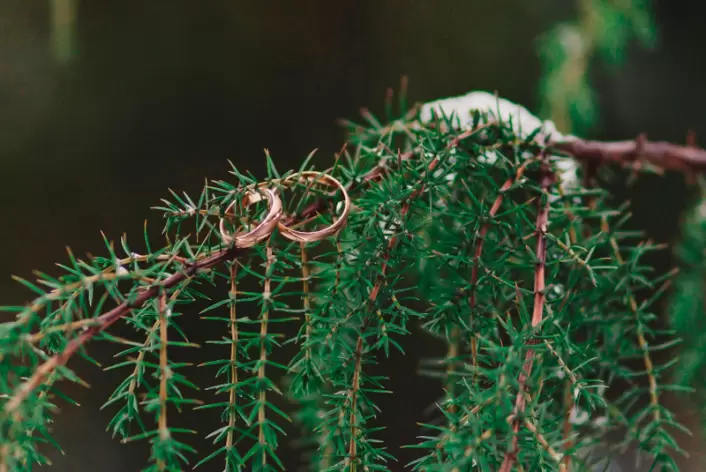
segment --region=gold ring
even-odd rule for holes
[[[340,188],[343,194],[344,202],[344,207],[342,213],[335,222],[323,229],[311,232],[298,231],[290,228],[285,225],[279,220],[277,224],[281,234],[286,238],[296,242],[307,243],[322,240],[334,235],[339,232],[346,222],[351,206],[350,198],[344,186],[335,178],[327,174],[314,171],[306,171],[290,176],[281,183],[285,186],[295,179],[299,182],[311,183],[309,182],[321,183]]]
[[[244,233],[237,232],[233,233],[228,232],[225,227],[225,219],[221,217],[219,227],[222,240],[227,245],[233,245],[239,248],[246,248],[251,247],[270,236],[272,232],[282,216],[282,203],[280,199],[272,189],[263,188],[258,191],[252,190],[246,192],[241,202],[243,210],[252,204],[262,200],[263,196],[268,201],[269,207],[268,213],[265,217],[255,228],[248,232]],[[236,199],[226,208],[226,213],[233,209]]]

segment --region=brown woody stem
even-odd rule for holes
[[[230,264],[229,272],[230,282],[230,328],[231,334],[230,365],[230,381],[232,385],[229,392],[228,432],[226,438],[226,466],[231,465],[231,450],[234,444],[234,431],[237,414],[235,410],[237,399],[237,387],[238,381],[237,358],[238,340],[239,340],[237,323],[236,308],[237,284],[236,280],[237,272],[237,261]]]
[[[160,354],[159,358],[160,370],[160,379],[159,396],[160,410],[158,422],[159,435],[162,440],[166,440],[169,436],[169,432],[167,420],[168,381],[169,377],[168,356],[168,323],[166,294],[163,290],[159,297],[158,313],[160,330]],[[165,469],[165,464],[163,460],[158,460],[158,468],[160,471]]]
[[[362,367],[363,345],[363,338],[362,333],[357,340],[355,354],[355,362],[352,382],[351,395],[350,432],[349,453],[350,471],[355,472],[357,468],[357,449],[356,451],[358,425],[357,424],[357,413],[356,415],[358,393],[360,388],[360,379]]]
[[[261,462],[261,466],[265,467],[267,463],[267,445],[264,430],[266,419],[266,390],[264,386],[266,370],[267,354],[267,344],[266,340],[269,320],[269,306],[263,309],[260,327],[260,363],[258,371],[258,379],[260,387],[259,398],[258,425],[258,440],[262,449]],[[266,302],[271,298],[271,283],[270,272],[274,257],[272,248],[268,241],[266,252],[267,259],[266,264],[266,276],[264,280],[264,288],[263,297]]]
[[[636,140],[606,142],[576,139],[572,139],[551,143],[550,147],[570,155],[581,161],[593,161],[599,164],[626,164],[646,161],[653,165],[662,169],[690,172],[706,172],[706,150],[699,148],[662,142],[647,141],[645,135],[640,135]]]
[[[302,288],[303,294],[302,299],[305,315],[305,341],[306,345],[305,350],[305,356],[308,361],[311,357],[311,347],[310,342],[312,330],[310,307],[310,290],[309,283],[310,271],[306,249],[306,245],[303,241],[300,245],[302,281]]]
[[[545,198],[545,202],[539,209],[536,220],[536,235],[537,239],[536,248],[536,263],[534,281],[534,302],[531,326],[535,327],[542,322],[545,299],[545,287],[546,235],[548,223],[549,207],[549,200]],[[513,436],[512,446],[505,456],[499,472],[510,472],[516,459],[520,421],[519,417],[524,411],[526,405],[525,388],[532,369],[535,354],[534,349],[530,347],[527,352],[522,370],[518,377],[518,390],[514,409],[510,418],[512,422]],[[541,186],[545,194],[554,177],[546,169],[541,175]]]

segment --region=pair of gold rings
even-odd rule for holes
[[[306,171],[283,179],[280,183],[286,187],[296,183],[316,184],[321,183],[341,190],[344,200],[344,205],[341,215],[330,225],[322,229],[310,232],[298,231],[282,223],[283,209],[282,202],[274,189],[266,188],[248,189],[240,202],[242,210],[259,201],[266,198],[268,205],[268,213],[253,229],[247,232],[229,232],[226,228],[225,218],[221,218],[219,227],[222,240],[227,245],[233,245],[239,248],[246,248],[251,247],[269,237],[276,227],[285,238],[302,243],[308,243],[321,240],[332,236],[341,230],[347,219],[351,206],[350,198],[344,186],[336,179],[328,174],[312,171]],[[235,200],[226,208],[226,213],[234,212],[237,200]]]

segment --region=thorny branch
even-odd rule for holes
[[[269,306],[265,305],[262,314],[260,328],[260,358],[257,378],[260,384],[264,386],[267,360],[267,334],[270,310]],[[261,466],[265,469],[267,461],[267,446],[265,434],[266,418],[266,388],[261,387],[259,394],[258,425],[258,441],[262,449],[261,458]],[[271,295],[271,270],[274,259],[273,251],[268,240],[266,252],[266,276],[264,282],[264,298],[266,304]]]
[[[167,419],[168,387],[169,374],[168,357],[168,310],[166,293],[162,290],[159,296],[159,304],[158,308],[159,312],[160,340],[160,355],[159,359],[160,375],[159,399],[160,409],[158,424],[159,434],[162,440],[166,440],[169,436],[169,432]],[[165,463],[159,459],[158,466],[160,471],[165,470]]]
[[[230,294],[231,299],[229,312],[230,316],[231,345],[230,350],[230,382],[233,384],[229,391],[228,432],[226,438],[226,465],[230,465],[231,459],[230,451],[234,444],[234,440],[233,436],[236,420],[237,421],[235,407],[237,400],[237,392],[236,387],[238,383],[237,357],[237,353],[239,338],[236,311],[237,283],[236,279],[237,273],[237,263],[233,262],[230,266],[229,272],[230,284]]]
[[[536,262],[534,282],[534,303],[531,324],[533,328],[540,324],[543,318],[545,298],[545,266],[547,249],[546,244],[546,235],[548,223],[549,207],[549,199],[545,197],[543,205],[539,208],[536,221],[536,235],[537,239],[536,246]],[[526,405],[525,388],[533,366],[535,351],[530,347],[526,353],[524,365],[518,379],[518,390],[514,410],[509,419],[512,423],[513,437],[511,449],[506,454],[499,470],[501,472],[510,472],[516,459],[520,421],[519,417],[524,411]],[[553,179],[553,175],[544,169],[540,182],[542,191],[546,193]]]
[[[206,257],[185,267],[183,271],[177,272],[139,293],[132,301],[128,300],[120,304],[111,310],[95,318],[96,323],[87,328],[84,332],[69,342],[62,352],[52,357],[39,366],[32,376],[19,386],[11,400],[6,403],[4,410],[7,415],[12,414],[33,391],[41,385],[46,377],[57,368],[64,365],[74,354],[96,335],[104,331],[127,314],[133,309],[142,306],[148,301],[158,296],[164,290],[171,288],[201,272],[221,263],[235,258],[243,251],[236,248],[228,248]]]
[[[631,311],[635,317],[636,323],[636,333],[639,346],[641,350],[649,387],[650,403],[652,410],[652,415],[656,423],[660,421],[661,415],[659,405],[659,393],[655,373],[655,369],[645,335],[645,331],[639,316],[638,304],[633,294],[628,294],[628,300]],[[625,262],[621,254],[616,241],[613,236],[610,241],[616,261],[621,265]]]
[[[67,363],[69,359],[94,337],[128,314],[133,309],[140,307],[153,298],[202,272],[222,263],[236,260],[245,250],[231,247],[219,250],[193,262],[172,258],[183,265],[183,269],[137,293],[133,299],[126,301],[82,326],[85,330],[67,344],[63,351],[47,360],[38,367],[32,376],[19,386],[4,407],[4,413],[11,416],[31,393],[42,384],[53,371]],[[550,148],[566,153],[580,161],[593,162],[599,164],[627,164],[645,161],[662,169],[690,172],[706,172],[706,150],[689,146],[683,146],[662,142],[650,142],[642,135],[634,141],[606,142],[573,139],[550,143]],[[543,266],[539,264],[537,270],[535,289],[536,296],[532,324],[535,325],[541,321],[543,304]],[[38,313],[47,302],[58,298],[73,287],[68,286],[40,297],[29,308],[29,313]],[[351,190],[362,183],[380,180],[387,170],[384,163],[374,168],[359,181],[350,183],[346,190]],[[304,219],[325,211],[324,200],[316,200],[298,216]],[[545,240],[540,231],[545,225],[538,219],[539,233],[537,247],[538,257],[545,249]],[[504,462],[502,472],[509,470],[515,457],[509,452]],[[450,146],[454,146],[476,129],[462,133],[454,139]],[[515,413],[520,413],[524,405],[523,397],[519,391]],[[95,276],[95,281],[118,276],[114,273]],[[530,349],[525,367],[531,367],[533,354]],[[400,161],[410,159],[414,152],[398,156]],[[526,378],[524,374],[520,377],[520,391],[524,388]],[[370,293],[373,300],[377,294],[379,286]],[[518,419],[514,418],[515,430],[519,425]],[[288,217],[288,222],[294,221],[294,217]],[[546,218],[544,211],[539,214]]]
[[[354,419],[357,395],[359,387],[362,364],[363,346],[364,335],[368,327],[368,319],[362,325],[356,344],[354,373],[353,380],[353,387],[351,391],[351,403],[352,407],[351,420],[351,435],[349,447],[349,458],[351,465],[351,472],[355,472],[356,466],[356,448],[355,443],[357,427]],[[394,235],[389,239],[387,247],[383,255],[383,262],[381,270],[369,295],[367,304],[369,309],[372,307],[378,296],[381,288],[384,281],[384,277],[387,271],[390,254],[397,243],[397,235]],[[419,196],[423,192],[425,187],[423,182],[415,191],[411,193],[404,203],[400,212],[401,218],[405,217],[409,211],[410,207],[410,202]],[[452,148],[458,145],[462,140],[467,138],[480,129],[475,129],[466,131],[457,136],[449,143],[448,148]],[[427,172],[432,172],[440,162],[439,156],[437,156],[427,165]],[[375,172],[377,168],[372,170]]]
[[[474,255],[471,277],[471,292],[469,301],[471,313],[470,325],[472,326],[472,319],[476,305],[476,286],[478,282],[478,271],[483,250],[485,239],[490,226],[490,221],[487,221],[481,228],[479,233]],[[496,198],[488,214],[489,220],[495,217],[501,206],[506,192],[522,177],[527,166],[533,161],[530,158],[518,166],[516,173],[502,185]],[[471,339],[472,361],[473,367],[477,368],[477,340],[475,336]]]
[[[351,392],[351,411],[350,416],[351,430],[351,434],[349,446],[349,454],[350,468],[351,472],[355,472],[357,468],[357,431],[358,431],[356,418],[357,400],[360,387],[360,380],[362,367],[363,345],[363,335],[361,334],[357,340],[355,355],[355,362],[354,369]]]

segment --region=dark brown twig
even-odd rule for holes
[[[574,139],[550,143],[550,147],[570,155],[581,161],[596,161],[600,164],[608,163],[619,164],[634,163],[638,161],[645,161],[662,169],[689,172],[706,172],[706,150],[691,146],[685,146],[662,142],[649,141],[642,135],[635,140],[608,142]]]

